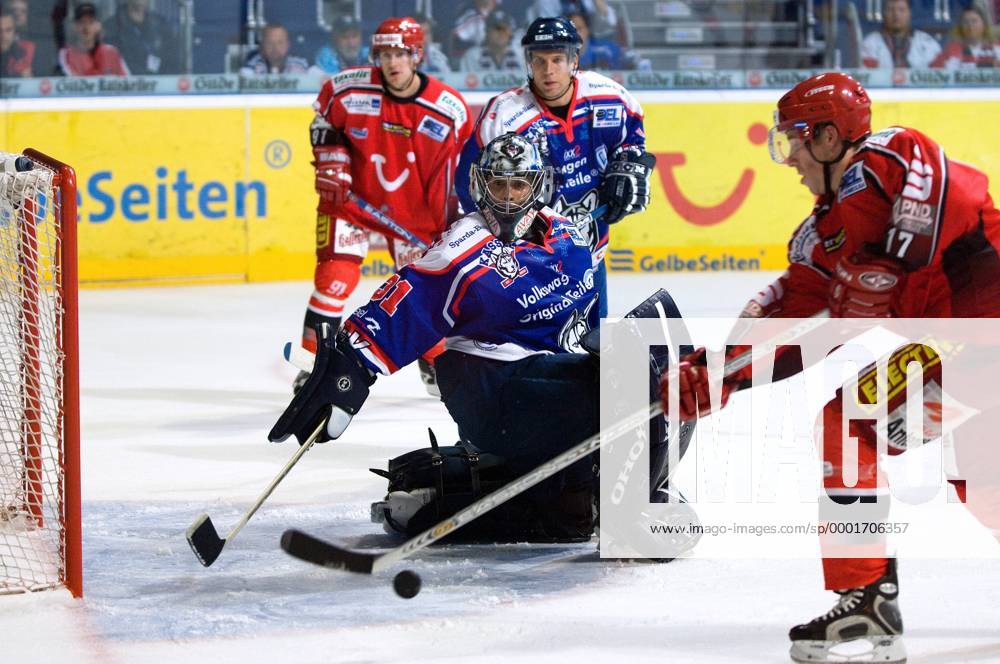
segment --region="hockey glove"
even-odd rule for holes
[[[342,146],[325,147],[320,145],[313,148],[314,159],[312,163],[315,168],[315,188],[321,202],[321,208],[330,212],[342,206],[347,199],[347,195],[350,190],[352,182],[350,157],[346,148]]]
[[[730,394],[751,385],[751,365],[747,366],[722,380],[719,403],[710,402],[710,382],[705,349],[701,348],[682,358],[678,365],[679,421],[692,421],[722,408],[727,404]],[[660,394],[665,413],[670,414],[669,395],[670,383],[669,372],[661,375]],[[730,346],[726,354],[726,362],[751,350],[750,346]]]
[[[321,118],[317,117],[310,127],[310,138],[315,159],[311,162],[315,169],[315,189],[320,198],[321,211],[331,214],[345,202],[352,183],[350,156],[341,132]]]
[[[654,156],[637,148],[626,148],[620,152],[610,164],[601,185],[600,202],[608,207],[602,219],[610,224],[620,221],[624,216],[645,210],[650,200],[649,178],[656,163]]]
[[[313,370],[308,379],[297,393],[270,432],[268,438],[273,442],[282,442],[291,434],[303,445],[322,420],[327,422],[317,442],[323,442],[339,437],[366,400],[375,378],[361,360],[351,345],[345,330],[336,335],[328,323],[319,325],[317,353]]]
[[[831,316],[836,317],[883,318],[892,316],[894,312],[894,302],[905,280],[906,275],[902,266],[898,261],[882,256],[877,256],[863,250],[848,258],[841,259],[836,267],[828,295]]]

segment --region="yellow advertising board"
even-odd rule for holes
[[[273,104],[254,105],[239,97],[207,107],[157,107],[154,99],[138,107],[10,110],[0,113],[0,133],[5,151],[36,147],[76,167],[79,184],[79,249],[81,282],[92,285],[161,282],[304,279],[312,275],[316,196],[313,191],[307,128],[312,114],[303,94]],[[809,214],[813,202],[794,171],[771,163],[765,141],[774,103],[727,98],[703,103],[645,102],[648,149],[658,155],[650,210],[613,226],[609,265],[612,271],[671,272],[780,269],[785,265],[784,245],[796,225]],[[918,128],[943,144],[950,156],[976,165],[1000,182],[1000,141],[986,119],[1000,116],[1000,101],[879,101],[876,91],[875,127],[902,124]],[[385,251],[373,251],[363,266],[365,276],[386,276],[393,270]]]

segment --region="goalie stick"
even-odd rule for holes
[[[527,490],[577,461],[598,450],[603,440],[615,440],[653,418],[664,414],[662,404],[657,400],[646,409],[635,413],[610,426],[497,490],[483,497],[442,521],[398,546],[380,553],[352,550],[318,538],[296,529],[287,529],[280,539],[281,548],[294,557],[320,566],[364,574],[371,574],[383,571]],[[825,310],[777,335],[767,343],[726,362],[724,375],[729,376],[764,356],[819,327],[829,315]]]
[[[244,515],[240,521],[230,529],[225,538],[220,537],[209,515],[205,512],[197,518],[186,531],[186,538],[194,553],[203,566],[211,566],[219,556],[226,544],[235,537],[271,494],[277,486],[299,460],[315,443],[326,424],[325,418],[306,441],[300,447]]]

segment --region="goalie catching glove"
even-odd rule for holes
[[[338,130],[317,117],[310,128],[310,135],[314,159],[311,163],[315,169],[315,189],[320,198],[320,210],[327,214],[332,214],[345,203],[352,184],[351,163],[349,152]]]
[[[608,207],[602,219],[610,224],[620,221],[624,216],[645,210],[650,200],[649,179],[656,162],[655,156],[636,147],[628,147],[620,151],[609,165],[605,173],[600,192],[600,202]]]
[[[842,260],[837,264],[828,295],[828,299],[831,316],[836,317],[869,318],[885,318],[893,316],[893,307],[898,291],[904,282],[906,275],[902,266],[898,261],[882,256],[877,256],[866,251],[861,251],[848,258]]]
[[[363,363],[351,345],[347,332],[343,330],[335,336],[330,324],[324,322],[318,328],[317,353],[313,370],[306,382],[293,398],[268,435],[270,442],[281,442],[293,434],[302,445],[322,421],[326,420],[326,425],[317,442],[324,442],[339,437],[366,400],[375,377]]]

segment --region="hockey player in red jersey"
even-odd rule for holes
[[[743,317],[810,317],[827,308],[833,317],[975,318],[1000,316],[1000,215],[989,194],[987,176],[972,166],[948,159],[940,145],[915,129],[896,126],[871,134],[869,97],[860,84],[842,73],[826,73],[801,82],[779,100],[769,143],[774,161],[796,168],[802,183],[817,197],[813,211],[794,233],[789,245],[787,272],[745,306]],[[877,547],[870,557],[824,557],[823,568],[827,588],[840,594],[839,602],[830,612],[791,630],[792,658],[803,662],[846,661],[834,658],[829,650],[846,641],[866,638],[871,644],[873,662],[905,662],[895,562]],[[825,491],[836,502],[859,501],[887,505],[886,478],[879,470],[875,426],[851,427],[858,440],[858,481],[849,486],[843,481],[842,393],[840,389],[821,414]],[[691,420],[712,410],[704,348],[681,359],[678,384],[681,420]],[[722,407],[732,392],[750,386],[750,366],[724,379],[721,390]],[[925,389],[940,388],[940,364],[924,373]],[[905,390],[888,401],[889,420],[905,407]],[[889,439],[888,453],[901,453],[906,445]],[[668,382],[661,381],[663,404],[667,407]],[[727,357],[743,352],[742,347],[730,346]],[[965,485],[955,485],[961,499],[965,500]],[[963,428],[958,433],[967,435],[982,427]],[[985,522],[996,518],[975,512]]]
[[[304,323],[302,346],[315,352],[317,326],[326,321],[335,329],[340,323],[344,306],[360,280],[360,265],[368,251],[371,231],[385,235],[396,268],[415,261],[458,211],[452,185],[459,152],[471,133],[468,105],[456,90],[417,69],[423,57],[424,32],[413,18],[405,17],[384,20],[372,36],[370,55],[374,65],[347,69],[325,82],[314,105],[316,116],[310,128],[315,170],[315,187],[319,197],[317,220],[317,264],[314,277],[315,289],[309,301]],[[405,233],[393,232],[351,199],[350,194],[374,207],[404,229]],[[305,378],[301,373],[295,384],[300,385]]]

